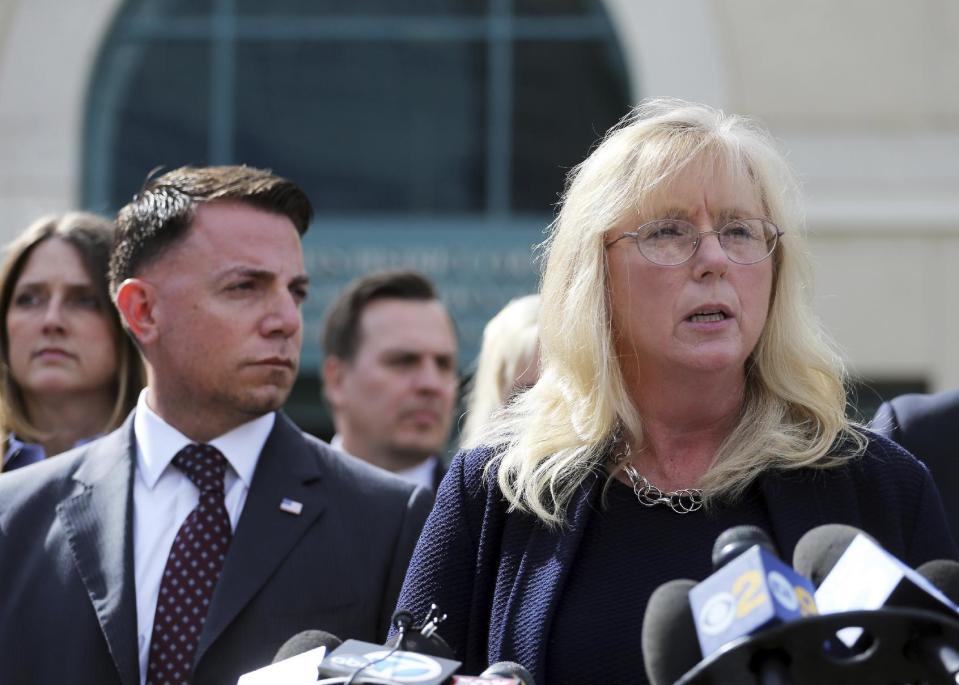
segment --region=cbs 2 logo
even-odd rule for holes
[[[789,611],[799,611],[802,617],[818,614],[814,598],[807,589],[799,585],[793,586],[786,577],[777,571],[770,571],[767,577],[767,584],[770,592],[778,603]],[[753,569],[742,574],[733,582],[731,590],[736,602],[735,618],[741,618],[747,615],[767,601],[768,596],[765,590],[761,571]]]

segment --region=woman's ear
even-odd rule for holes
[[[115,295],[115,303],[121,317],[126,326],[141,346],[148,345],[156,339],[157,333],[155,305],[157,300],[154,286],[144,280],[136,278],[129,278],[122,282]]]

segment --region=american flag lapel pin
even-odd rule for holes
[[[284,497],[279,506],[281,511],[294,515],[300,515],[303,509],[303,503]]]

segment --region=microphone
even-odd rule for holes
[[[924,577],[882,548],[872,537],[853,527],[839,524],[825,524],[809,531],[798,541],[794,555],[795,568],[817,581],[816,602],[822,614],[856,610],[872,610],[884,607],[899,607],[919,609],[942,613],[955,620],[959,609],[951,600]]]
[[[518,663],[503,661],[491,665],[478,676],[454,676],[450,685],[534,685],[534,679],[527,669]]]
[[[936,669],[942,674],[953,678],[956,683],[956,675],[959,671],[959,651],[954,644],[949,644],[941,635],[920,637],[916,649],[916,656],[923,661],[930,667]],[[959,595],[959,562],[948,560],[934,560],[917,567],[916,572],[929,581],[952,601]]]
[[[519,685],[534,685],[534,679],[528,670],[520,664],[514,662],[502,661],[491,665],[479,675],[481,677],[492,678],[496,677],[501,678],[512,678]]]
[[[414,624],[414,617],[409,611],[402,609],[396,609],[391,618],[391,625],[397,629],[400,633],[404,633]]]
[[[378,645],[357,640],[348,640],[334,650],[322,663],[318,673],[327,679],[317,681],[317,685],[321,683],[384,684],[414,682],[423,685],[442,685],[461,667],[461,662],[452,659],[452,651],[436,632],[437,626],[447,618],[439,613],[437,606],[433,603],[421,626],[416,626],[412,615],[404,610],[399,610],[393,614],[393,624],[397,631],[393,638],[385,645]]]
[[[843,582],[847,593],[861,598],[885,594],[865,585],[895,586],[887,599],[898,601],[898,605],[856,606],[856,610],[808,616],[745,635],[722,646],[678,679],[678,685],[701,685],[718,682],[751,682],[750,673],[761,683],[850,682],[959,683],[959,623],[955,612],[942,602],[952,602],[923,576],[933,576],[951,593],[959,589],[959,564],[947,561],[928,562],[915,572],[883,549],[873,539],[854,528],[832,524],[808,531],[796,546],[795,569],[818,580],[817,600],[823,588]],[[751,548],[712,575],[716,576],[739,562],[741,557],[756,552]],[[661,685],[650,675],[652,685]],[[914,608],[917,600],[922,608]]]
[[[703,657],[707,657],[731,641],[752,635],[765,629],[817,613],[813,584],[777,557],[772,543],[764,531],[754,526],[737,526],[726,531],[717,538],[713,551],[713,561],[723,565],[688,592],[695,627]]]
[[[765,531],[755,525],[741,525],[727,529],[718,536],[714,544],[711,557],[714,570],[718,570],[753,546],[758,544],[771,554],[778,557],[778,553]]]
[[[825,524],[807,531],[798,541],[793,554],[793,567],[811,579],[817,589],[842,556],[850,544],[858,535],[862,535],[875,542],[871,536],[854,527],[842,524]]]
[[[323,680],[313,682],[321,683],[351,683],[358,685],[376,683],[389,685],[395,683],[414,682],[423,685],[442,685],[459,669],[461,662],[356,640],[350,639],[337,648],[324,659],[318,671]]]
[[[293,636],[280,647],[270,665],[242,675],[236,685],[275,685],[280,682],[289,685],[304,685],[316,683],[320,665],[328,651],[336,648],[343,643],[339,638],[327,632],[319,630],[307,630]]]
[[[328,632],[319,630],[307,630],[299,633],[290,638],[280,647],[271,663],[275,664],[282,661],[324,646],[328,652],[342,645],[342,640]]]
[[[946,619],[936,613],[914,609],[886,608],[879,610],[866,610],[811,616],[781,625],[729,644],[709,656],[680,678],[675,685],[709,685],[717,683],[911,683],[922,684],[957,682],[954,676],[946,671],[943,663],[934,661],[939,655],[929,653],[928,637],[939,639],[946,645],[959,645],[959,622]],[[851,630],[866,630],[869,647],[859,650],[835,650],[836,635]],[[778,671],[756,670],[757,663],[769,662],[778,667]],[[757,673],[755,681],[750,673]]]
[[[915,569],[918,573],[928,580],[954,603],[959,604],[959,562],[951,560],[933,560],[923,564]]]
[[[386,643],[387,647],[453,660],[454,656],[453,651],[436,630],[438,625],[445,619],[446,615],[438,615],[438,609],[434,603],[421,626],[414,625],[414,618],[411,613],[405,610],[399,609],[393,615],[392,623],[397,632]]]
[[[687,579],[675,579],[659,586],[651,595],[644,614],[641,643],[645,670],[651,685],[672,685],[685,673],[695,666],[701,657],[689,596],[689,591],[696,585],[695,581]]]

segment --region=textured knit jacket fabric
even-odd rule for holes
[[[439,631],[464,663],[464,673],[477,673],[493,662],[513,660],[529,668],[537,682],[543,682],[552,619],[590,513],[597,508],[604,478],[597,473],[586,480],[568,506],[566,527],[552,530],[530,515],[509,511],[491,472],[484,480],[484,468],[492,454],[485,448],[457,454],[437,495],[436,503],[417,545],[398,603],[420,620],[433,602],[448,616]],[[869,444],[866,453],[835,469],[772,472],[762,477],[759,488],[771,520],[770,536],[785,560],[790,560],[797,541],[808,530],[824,523],[844,523],[872,533],[887,550],[914,567],[933,558],[957,558],[957,551],[945,521],[940,497],[927,469],[897,444],[868,432]],[[683,559],[676,559],[676,577],[683,577]],[[575,649],[576,645],[550,645],[550,650]],[[582,659],[595,660],[602,655],[582,654]]]

